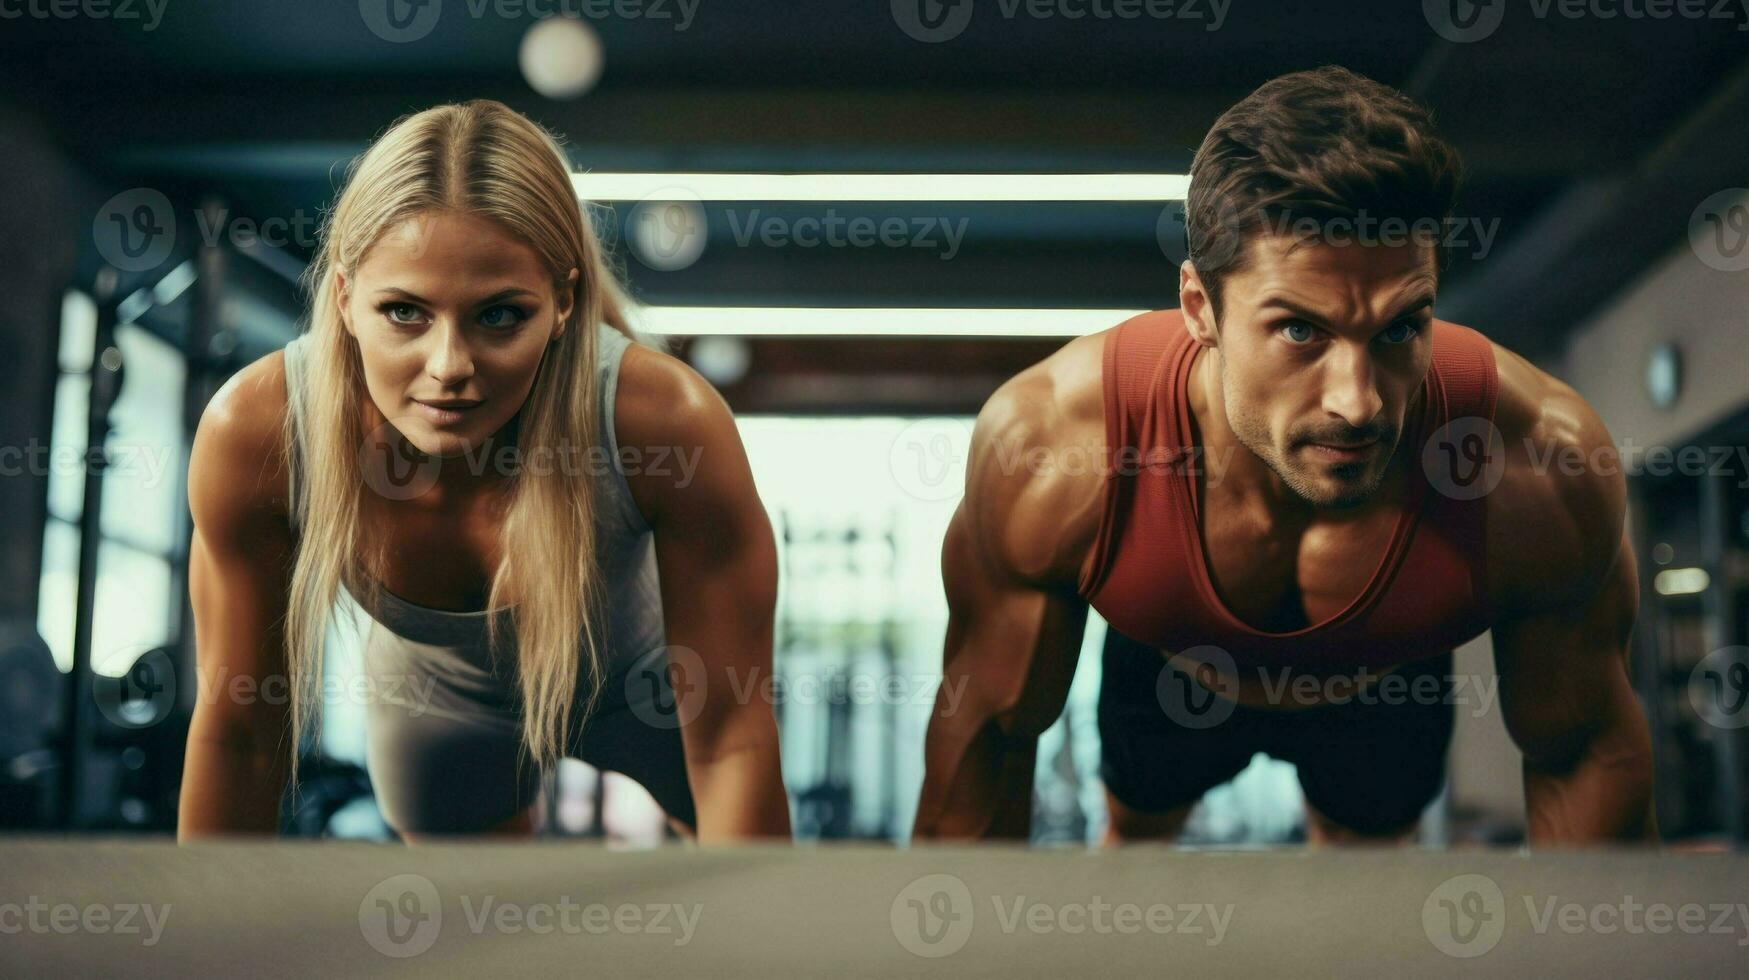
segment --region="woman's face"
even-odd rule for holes
[[[545,350],[570,314],[576,271],[572,269],[567,287],[556,291],[551,275],[534,249],[490,220],[468,213],[443,211],[418,214],[389,229],[363,256],[352,276],[338,277],[344,326],[358,343],[370,401],[383,418],[423,454],[452,458],[473,449],[508,423],[525,403]]]

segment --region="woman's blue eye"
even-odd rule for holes
[[[398,311],[408,311],[411,317],[416,317],[418,313],[417,308],[408,303],[392,303],[384,306],[384,311],[390,321],[399,324],[409,324],[415,321],[411,319],[402,319],[396,315]]]
[[[527,318],[523,311],[513,306],[501,305],[489,309],[482,314],[481,321],[487,326],[497,328],[509,328],[518,325]],[[508,314],[509,318],[493,316],[500,313]]]
[[[1308,324],[1296,321],[1286,324],[1281,328],[1285,331],[1289,331],[1297,329],[1303,330],[1307,332],[1307,336],[1302,339],[1290,337],[1290,340],[1294,340],[1297,343],[1301,343],[1311,340],[1316,331]]]

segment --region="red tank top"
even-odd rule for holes
[[[1103,366],[1107,455],[1104,498],[1093,564],[1079,586],[1080,594],[1118,631],[1139,642],[1173,652],[1208,643],[1226,650],[1240,667],[1384,667],[1441,654],[1487,630],[1491,621],[1485,564],[1485,494],[1470,499],[1435,491],[1419,458],[1409,463],[1406,501],[1386,552],[1362,593],[1334,617],[1292,632],[1270,633],[1251,628],[1223,605],[1209,577],[1199,522],[1197,474],[1201,451],[1193,445],[1187,389],[1197,346],[1177,310],[1144,313],[1108,333]],[[1401,437],[1406,450],[1416,451],[1428,441],[1453,420],[1493,419],[1498,381],[1491,345],[1479,332],[1446,321],[1432,321],[1433,362]]]

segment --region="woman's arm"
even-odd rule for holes
[[[197,664],[197,700],[187,744],[178,823],[179,840],[233,833],[276,834],[281,794],[287,779],[291,752],[282,623],[286,608],[293,540],[285,518],[285,471],[280,461],[280,420],[285,402],[283,372],[276,354],[260,360],[231,379],[205,408],[193,445],[189,466],[189,501],[194,527],[190,556],[190,598],[194,617]]]
[[[616,403],[616,433],[623,453],[637,449],[626,479],[655,536],[667,641],[673,658],[685,658],[695,669],[683,672],[676,693],[689,779],[697,809],[700,842],[790,836],[788,801],[781,773],[778,733],[770,701],[762,695],[771,690],[773,623],[777,581],[777,556],[773,535],[731,413],[715,389],[677,359],[637,346],[625,353]]]

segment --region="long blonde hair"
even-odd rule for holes
[[[537,251],[561,292],[571,269],[578,270],[570,318],[546,351],[521,412],[516,445],[522,454],[595,444],[599,425],[596,328],[602,322],[637,340],[626,319],[628,303],[574,191],[565,157],[553,135],[498,101],[477,100],[431,108],[397,121],[354,162],[338,200],[324,222],[320,247],[305,276],[311,299],[304,441],[304,490],[297,503],[302,531],[291,580],[285,629],[295,747],[319,716],[324,637],[342,585],[375,616],[382,585],[370,571],[381,558],[360,548],[360,510],[366,484],[359,457],[366,390],[357,341],[343,327],[336,276],[352,276],[363,256],[387,230],[424,211],[462,211],[495,221]],[[502,560],[491,581],[488,609],[509,608],[514,627],[524,757],[544,769],[564,751],[581,664],[587,669],[589,696],[581,711],[586,717],[601,689],[603,669],[596,628],[600,586],[594,551],[596,502],[590,477],[530,478],[526,468],[511,478],[502,530]],[[485,617],[494,654],[501,641],[497,613]],[[285,437],[290,447],[293,423],[288,410]]]

